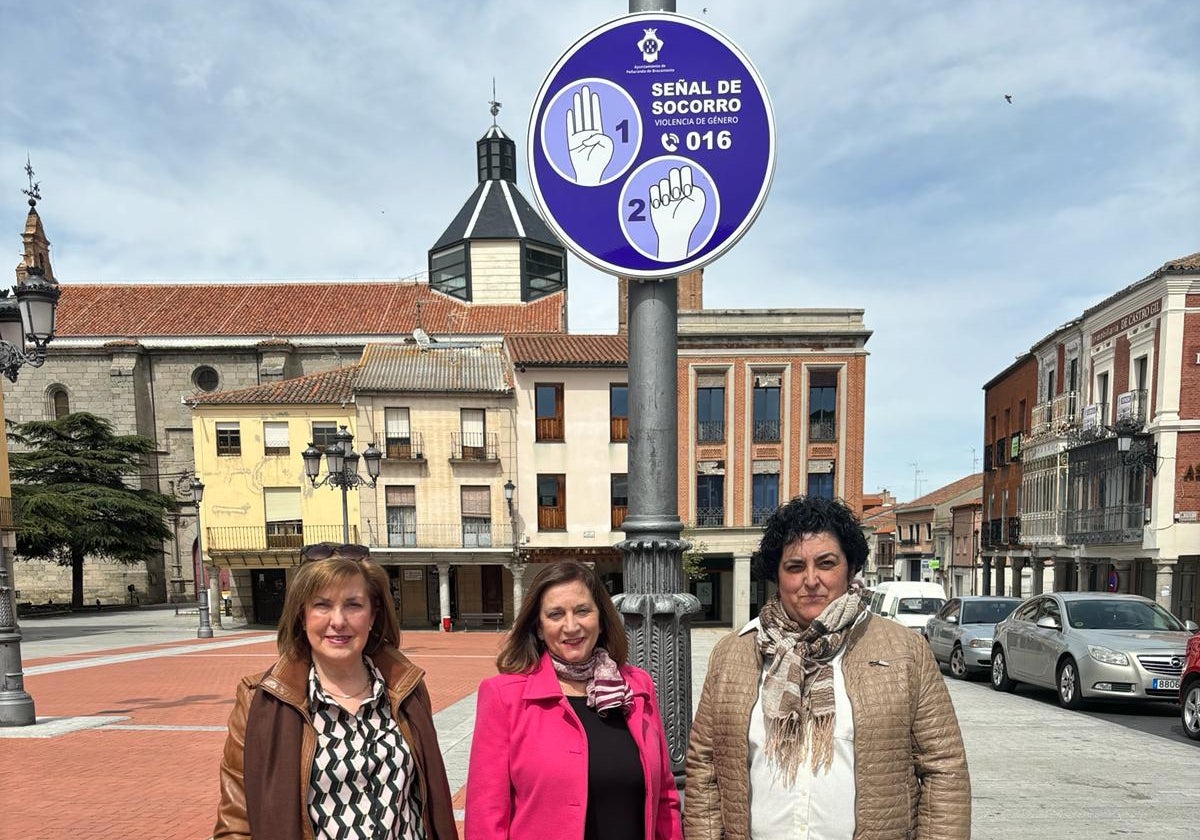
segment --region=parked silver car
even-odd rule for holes
[[[1177,700],[1188,638],[1198,627],[1190,620],[1186,625],[1153,601],[1139,596],[1096,592],[1062,592],[1035,596],[1023,602],[1009,617],[996,626],[992,650],[991,681],[994,690],[1010,691],[1018,681],[1055,689],[1060,706],[1077,709],[1085,699],[1124,700]]]
[[[966,680],[971,674],[990,670],[994,626],[1009,615],[1021,602],[1020,598],[984,596],[963,596],[950,599],[927,623],[925,633],[935,658],[940,663],[948,664],[951,676]]]

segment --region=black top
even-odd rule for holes
[[[645,791],[642,768],[637,747],[629,731],[625,716],[620,709],[609,710],[602,716],[586,704],[587,697],[567,697],[583,726],[588,744],[588,785],[584,840],[644,840],[644,807]]]

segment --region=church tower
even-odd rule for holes
[[[567,289],[566,248],[516,187],[516,144],[494,123],[477,143],[477,186],[428,255],[430,288],[464,301],[480,304],[507,304],[529,302]],[[492,101],[493,119],[499,113],[499,103]]]

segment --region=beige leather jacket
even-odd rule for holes
[[[854,719],[855,807],[855,840],[967,840],[971,835],[971,800],[968,770],[958,722],[943,679],[922,636],[890,620],[871,615],[853,628],[841,664]],[[762,660],[756,645],[756,633],[725,636],[713,651],[689,741],[684,802],[684,833],[687,840],[749,840],[749,779],[748,736],[749,716],[758,696]]]

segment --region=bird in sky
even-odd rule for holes
[[[1005,101],[1009,104],[1012,104],[1013,99],[1011,94],[1005,94],[1004,97]]]

